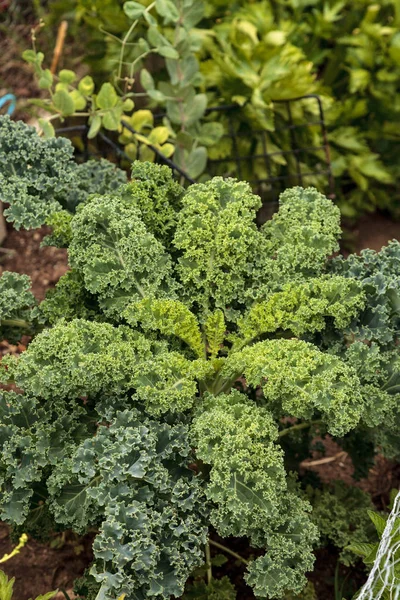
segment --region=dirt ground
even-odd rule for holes
[[[13,600],[28,600],[53,589],[64,589],[72,600],[72,589],[74,579],[80,576],[91,560],[90,549],[90,542],[80,540],[70,533],[63,538],[55,536],[50,545],[38,543],[31,539],[21,553],[0,566],[9,576],[16,577]],[[42,300],[47,289],[53,286],[67,270],[67,254],[65,250],[48,247],[39,247],[43,238],[48,232],[46,228],[29,232],[24,231],[18,232],[11,229],[0,253],[0,274],[6,270],[28,274],[32,280],[32,289],[37,299]],[[395,223],[383,215],[370,215],[363,218],[352,233],[352,244],[356,252],[368,247],[378,250],[392,238],[400,239],[400,223]],[[368,479],[361,481],[358,485],[370,492],[378,505],[382,505],[391,488],[400,485],[400,468],[378,456],[375,466],[371,469]],[[340,478],[350,483],[353,466],[350,459],[346,454],[340,453],[340,448],[331,440],[327,443],[324,457],[332,460],[319,465],[308,467],[317,471],[324,482]],[[320,600],[330,600],[332,593],[334,561],[328,550],[318,553],[315,571],[313,577]],[[0,556],[11,551],[13,545],[10,539],[8,527],[0,523]],[[238,600],[252,600],[254,596],[250,590],[243,587],[238,594]],[[7,342],[3,342],[0,353],[21,351],[25,347],[7,347]],[[231,564],[222,574],[237,575],[238,571]],[[240,553],[240,540],[233,540],[233,547]],[[312,460],[317,460],[322,457],[316,453]],[[60,600],[66,597],[61,593],[56,599]]]

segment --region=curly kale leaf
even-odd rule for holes
[[[108,316],[118,319],[122,311],[128,304],[156,294],[169,297],[174,294],[175,283],[172,278],[172,269],[171,260],[164,248],[146,228],[141,218],[139,209],[131,202],[122,200],[117,196],[101,196],[91,198],[90,202],[82,206],[72,220],[72,239],[69,249],[69,260],[72,267],[83,276],[86,289],[98,297],[100,306]]]
[[[48,473],[48,466],[66,460],[71,449],[81,437],[94,434],[94,424],[82,402],[70,404],[52,399],[47,403],[12,392],[0,392],[0,441],[2,449],[0,468],[0,494],[1,518],[9,523],[20,525],[28,522],[28,528],[41,516],[43,493],[41,492],[36,500],[37,491]]]
[[[370,496],[360,489],[353,486],[346,486],[342,481],[336,481],[330,488],[322,490],[315,489],[310,495],[310,500],[313,506],[312,519],[317,526],[323,539],[329,539],[340,551],[340,561],[347,566],[353,565],[356,559],[352,553],[345,548],[353,543],[371,542],[375,541],[375,530],[368,516],[367,509],[372,510],[373,506]]]
[[[33,316],[41,323],[53,325],[58,321],[62,319],[69,321],[77,318],[89,320],[100,320],[102,319],[96,298],[85,289],[83,278],[77,272],[72,270],[63,275],[59,280],[55,287],[47,291],[45,299],[40,304],[33,312]]]
[[[248,291],[248,296],[253,299],[264,300],[269,293],[281,289],[282,284],[320,275],[326,266],[328,256],[339,249],[337,241],[341,235],[340,222],[340,211],[330,200],[312,188],[305,189],[298,187],[294,187],[285,191],[280,197],[280,208],[270,221],[266,222],[261,231],[262,238],[254,258],[256,267],[253,271],[253,285]]]
[[[173,178],[173,172],[168,167],[151,163],[134,161],[131,172],[132,180],[127,189],[134,203],[138,206],[143,221],[150,232],[168,248],[170,248],[178,218],[178,214],[181,208],[184,189]]]
[[[199,357],[204,356],[204,344],[198,321],[195,315],[181,302],[177,300],[146,298],[141,301],[128,306],[123,315],[129,324],[134,326],[139,323],[144,331],[157,331],[166,336],[176,336],[186,343],[194,352]]]
[[[357,425],[361,417],[363,409],[363,399],[356,371],[335,356],[323,353],[311,344],[300,340],[277,339],[259,342],[238,352],[234,352],[227,360],[221,371],[221,378],[233,380],[242,375],[246,378],[247,384],[254,387],[261,386],[268,406],[279,416],[288,414],[295,417],[310,420],[315,411],[320,412],[332,435],[342,435]]]
[[[52,229],[51,233],[44,238],[41,245],[44,246],[54,246],[60,248],[67,248],[71,242],[72,236],[71,226],[72,214],[65,210],[61,210],[58,212],[52,213],[46,220],[46,224]]]
[[[206,489],[207,498],[217,506],[211,512],[211,522],[221,536],[249,536],[252,546],[268,548],[266,554],[250,563],[246,580],[254,589],[256,596],[272,598],[280,597],[285,590],[301,591],[306,582],[304,572],[313,567],[312,544],[316,541],[317,533],[308,516],[309,505],[288,488],[283,461],[283,454],[276,442],[278,435],[276,423],[266,409],[258,407],[237,391],[233,391],[228,395],[208,396],[192,425],[192,436],[197,455],[202,461],[211,466],[210,479]]]
[[[6,339],[11,342],[19,340],[21,336],[26,333],[31,333],[31,327],[30,323],[32,311],[35,307],[36,301],[30,289],[31,285],[31,280],[27,275],[23,275],[6,271],[0,276],[0,329],[1,339]]]
[[[188,590],[183,596],[183,600],[236,600],[237,596],[235,588],[228,578],[225,576],[220,579],[213,578],[209,584],[207,584],[203,581],[197,582],[190,586]]]
[[[400,395],[400,361],[397,349],[385,351],[375,342],[370,345],[360,342],[355,342],[348,347],[343,356],[348,365],[355,369],[362,384],[362,391],[364,403],[363,420],[370,428],[383,424],[388,425],[394,425],[393,412],[399,403]]]
[[[126,327],[115,327],[106,323],[98,323],[77,319],[68,323],[61,321],[57,322],[53,328],[43,331],[32,341],[27,350],[9,364],[9,373],[14,379],[18,386],[26,392],[46,399],[55,398],[70,398],[83,397],[96,394],[102,391],[121,393],[132,387],[132,378],[139,369],[140,363],[152,358],[155,347],[150,340]]]
[[[348,325],[353,317],[364,307],[365,301],[361,286],[358,282],[338,276],[334,277],[323,276],[318,278],[313,278],[301,283],[288,283],[283,286],[282,291],[271,294],[267,300],[254,304],[246,316],[238,321],[239,337],[237,341],[239,345],[248,343],[264,334],[274,332],[280,329],[292,331],[296,336],[300,336],[307,332],[313,332],[320,331],[325,328],[327,319],[331,318],[336,328],[340,329]]]
[[[250,186],[246,183],[217,177],[204,184],[195,184],[189,188],[182,200],[183,207],[178,216],[178,223],[173,244],[181,253],[177,266],[177,272],[183,285],[182,296],[188,306],[197,306],[205,319],[213,309],[221,309],[232,319],[236,313],[232,312],[236,305],[245,301],[246,281],[252,268],[252,257],[256,253],[261,237],[255,225],[255,214],[260,205],[260,199],[251,192]]]
[[[93,546],[95,562],[91,572],[95,580],[101,584],[102,597],[112,599],[124,592],[130,597],[143,599],[149,597],[168,599],[172,596],[179,597],[192,570],[203,562],[203,552],[207,531],[206,523],[207,508],[201,482],[187,466],[192,458],[187,426],[180,424],[173,426],[146,419],[139,413],[127,410],[117,413],[111,424],[99,427],[95,437],[89,438],[76,448],[69,461],[60,462],[49,479],[49,489],[57,520],[79,529],[88,521],[85,512],[93,516],[95,510],[102,522]]]
[[[14,123],[8,116],[0,116],[0,195],[2,200],[10,205],[4,212],[7,218],[18,229],[22,227],[28,229],[41,226],[52,213],[65,209],[73,212],[77,204],[86,200],[89,194],[110,192],[126,181],[125,173],[107,161],[90,161],[82,165],[77,165],[73,160],[73,148],[71,142],[64,138],[52,138],[46,139],[39,137],[35,129],[20,121]]]
[[[133,379],[133,385],[136,389],[137,396],[144,404],[148,414],[158,416],[169,411],[180,412],[193,408],[198,390],[197,379],[203,380],[210,369],[208,362],[199,360],[190,361],[177,352],[164,352],[142,364],[139,373]]]
[[[400,241],[393,240],[379,252],[371,250],[363,250],[360,256],[351,254],[348,258],[338,257],[332,260],[331,268],[334,273],[360,281],[367,299],[366,307],[359,317],[353,321],[345,332],[353,339],[363,341],[375,341],[380,344],[385,345],[395,342],[398,338],[400,324]]]
[[[153,341],[125,326],[115,327],[107,323],[99,323],[76,319],[70,322],[58,321],[52,329],[45,330],[34,339],[27,349],[18,359],[12,358],[8,363],[7,376],[13,378],[17,385],[27,393],[47,398],[72,398],[92,396],[102,393],[133,393],[132,402],[144,405],[148,414],[159,415],[169,412],[179,413],[193,407],[198,390],[197,380],[205,378],[211,368],[205,360],[190,361],[177,352],[168,351],[165,343]]]

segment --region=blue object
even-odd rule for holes
[[[14,112],[16,105],[17,100],[15,96],[13,94],[10,93],[6,94],[0,98],[0,108],[1,110],[5,104],[9,103],[9,105],[6,111],[6,114],[10,115]]]

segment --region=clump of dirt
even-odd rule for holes
[[[33,231],[22,231],[10,230],[1,250],[0,259],[0,274],[6,271],[10,271],[30,275],[32,282],[32,292],[38,300],[43,300],[48,289],[54,286],[62,275],[68,270],[67,253],[66,249],[60,249],[52,247],[41,247],[41,243],[44,237],[49,234],[50,230],[46,226]]]

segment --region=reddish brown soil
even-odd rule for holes
[[[90,540],[81,541],[68,533],[63,543],[57,545],[58,537],[53,540],[53,547],[30,540],[20,554],[0,566],[7,574],[16,578],[14,600],[25,600],[58,587],[66,589],[72,600],[71,589],[75,578],[81,575],[84,569],[90,562]],[[47,289],[53,286],[67,269],[67,258],[66,251],[47,247],[41,248],[40,243],[46,232],[46,228],[33,232],[17,232],[11,229],[3,248],[7,251],[0,253],[0,273],[7,270],[28,274],[32,279],[33,292],[39,300],[43,299]],[[389,239],[400,238],[400,223],[394,223],[382,215],[364,217],[353,231],[352,242],[356,251],[369,247],[379,250]],[[378,456],[375,466],[371,469],[368,479],[360,481],[357,485],[370,492],[378,506],[384,506],[391,488],[399,485],[400,477],[399,467]],[[341,450],[331,439],[326,444],[326,451],[323,458],[336,457],[332,462],[309,467],[317,471],[322,480],[327,482],[336,479],[342,479],[348,483],[352,483],[352,466],[350,458],[344,454],[337,455]],[[316,586],[319,600],[331,600],[333,596],[333,583],[336,560],[335,549],[329,548],[318,553],[315,571],[312,578]],[[240,586],[241,570],[233,561],[225,567],[215,570],[218,577],[227,574]],[[12,548],[8,530],[4,524],[0,524],[0,557]],[[0,343],[0,353],[23,351],[28,340],[24,340],[19,346],[12,346],[5,342]],[[240,540],[232,540],[231,548],[248,557],[248,547]],[[254,597],[250,589],[243,586],[238,593],[238,600],[253,600]],[[319,460],[323,455],[315,454],[312,460]],[[340,574],[345,577],[345,570]],[[62,593],[58,599],[64,598]]]
[[[0,256],[0,274],[5,270],[12,271],[29,275],[32,280],[32,290],[35,296],[38,300],[42,300],[45,296],[46,290],[53,286],[66,271],[68,267],[67,262],[67,253],[65,249],[59,249],[52,247],[41,247],[41,242],[44,236],[49,233],[49,228],[43,227],[41,229],[33,231],[22,231],[10,230],[2,248]]]

